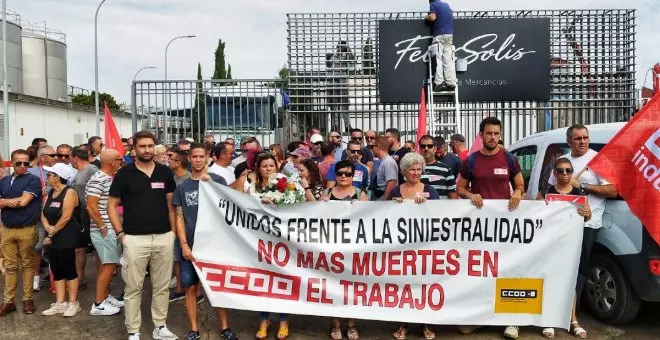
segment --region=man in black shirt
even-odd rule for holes
[[[387,138],[390,145],[389,154],[396,162],[398,167],[400,160],[408,153],[412,151],[408,148],[401,146],[401,136],[399,130],[395,128],[390,128],[386,130],[385,137]],[[404,183],[405,179],[401,173],[399,173],[399,184]]]
[[[172,204],[173,193],[176,187],[173,175],[168,167],[154,162],[156,137],[148,131],[140,131],[134,135],[135,162],[120,169],[115,176],[109,192],[108,213],[112,226],[123,246],[124,251],[120,262],[123,266],[122,275],[125,282],[125,321],[130,339],[139,339],[139,332],[141,324],[141,293],[147,266],[149,265],[152,287],[152,319],[155,326],[152,336],[155,339],[169,340],[178,338],[166,326],[166,322],[169,303],[169,283],[172,275],[173,259],[173,245],[175,238],[175,216]],[[121,204],[124,209],[123,224],[116,208]]]

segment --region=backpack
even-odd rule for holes
[[[514,180],[515,174],[515,156],[509,152],[503,149],[507,161],[508,167],[509,178],[510,182]],[[468,164],[467,172],[468,176],[467,177],[468,181],[471,181],[473,177],[472,170],[476,161],[477,154],[478,150],[468,156]]]

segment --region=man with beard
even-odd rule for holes
[[[367,191],[369,180],[369,170],[364,164],[360,163],[363,156],[363,149],[360,142],[356,140],[351,140],[347,147],[348,159],[355,167],[353,179],[353,186],[362,190],[363,191]],[[332,190],[336,185],[336,180],[335,167],[337,163],[331,165],[328,171],[327,184],[327,188]]]
[[[436,159],[441,162],[447,165],[451,169],[453,174],[456,179],[460,172],[460,168],[461,162],[460,158],[456,155],[447,151],[447,145],[445,139],[440,136],[435,137],[436,147]]]
[[[176,187],[173,175],[167,166],[154,162],[156,139],[154,135],[147,131],[139,131],[134,137],[135,162],[120,169],[116,174],[110,188],[108,203],[108,215],[112,226],[123,247],[122,276],[126,284],[125,291],[125,322],[129,335],[129,340],[138,340],[141,323],[141,294],[148,264],[152,286],[152,298],[151,313],[155,328],[152,334],[153,339],[171,340],[178,338],[166,326],[169,303],[169,283],[172,275],[173,261],[173,246],[175,238],[175,216],[172,204],[173,193]],[[124,208],[123,222],[120,218],[117,208],[121,204]]]
[[[188,158],[192,167],[191,177],[187,179],[176,189],[173,200],[173,204],[176,209],[176,218],[177,236],[180,247],[176,250],[180,253],[175,255],[180,257],[181,284],[185,290],[186,308],[188,317],[191,324],[191,329],[186,336],[185,340],[201,340],[197,323],[197,295],[200,290],[199,280],[193,264],[194,258],[192,254],[198,211],[199,190],[200,180],[207,176],[212,180],[222,185],[227,184],[224,178],[214,173],[207,173],[206,168],[208,158],[202,145],[193,142]],[[238,339],[237,335],[229,328],[227,311],[223,308],[218,308],[220,323],[220,335],[223,340],[234,340]]]
[[[461,198],[468,199],[478,208],[482,208],[484,204],[483,199],[509,199],[509,210],[517,209],[524,193],[524,182],[519,162],[516,157],[499,147],[498,143],[501,138],[501,121],[495,117],[488,117],[481,121],[479,133],[483,141],[483,146],[480,150],[469,155],[462,163],[460,178],[457,184],[457,193]],[[504,332],[505,337],[515,339],[519,337],[519,328],[515,326],[507,326]],[[461,326],[458,331],[464,334],[472,332],[477,326]],[[472,190],[467,190],[469,184]],[[512,193],[510,183],[513,187]]]
[[[424,158],[426,164],[420,182],[431,185],[438,193],[440,199],[458,199],[456,192],[456,180],[451,170],[448,165],[436,159],[437,146],[436,145],[436,139],[429,135],[425,135],[420,138],[419,145],[419,152]]]

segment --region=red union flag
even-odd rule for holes
[[[104,111],[104,122],[105,144],[108,149],[113,149],[118,151],[122,157],[125,155],[125,150],[122,143],[121,138],[111,114],[106,101],[104,101],[105,106]]]
[[[617,191],[626,201],[634,214],[640,219],[656,242],[660,244],[660,180],[660,95],[656,94],[648,104],[644,106],[598,154],[588,166],[616,187]]]

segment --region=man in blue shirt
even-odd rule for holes
[[[4,298],[3,303],[0,307],[0,317],[12,312],[16,311],[15,300],[17,285],[17,274],[20,263],[23,273],[22,277],[23,287],[23,313],[28,314],[34,313],[35,307],[32,298],[33,294],[32,279],[34,275],[34,250],[37,220],[39,220],[41,211],[41,198],[42,190],[39,178],[27,172],[29,164],[29,153],[25,150],[20,149],[12,152],[11,159],[14,171],[13,175],[4,177],[0,182],[0,208],[2,212],[1,218],[3,223],[0,247],[5,262],[6,272],[4,287]]]
[[[456,76],[453,52],[453,12],[448,4],[440,0],[430,0],[430,10],[425,19],[432,25],[433,42],[430,48],[431,55],[435,57],[436,63],[436,70],[434,80],[434,91],[454,91],[456,83]]]
[[[367,167],[360,163],[363,156],[363,150],[360,142],[356,140],[352,140],[348,143],[347,152],[349,161],[354,164],[355,170],[353,177],[353,186],[364,191],[368,190],[369,178],[369,171]],[[334,188],[336,184],[336,180],[335,167],[337,163],[333,163],[328,170],[327,187],[330,189]]]

